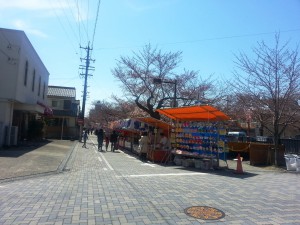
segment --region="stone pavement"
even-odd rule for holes
[[[262,225],[277,224],[300,224],[300,187],[299,174],[282,171],[267,170],[262,168],[252,170],[242,175],[237,175],[229,170],[214,170],[204,171],[174,166],[168,166],[142,162],[134,156],[121,151],[113,152],[98,152],[95,147],[96,137],[90,136],[88,143],[88,148],[81,148],[82,143],[74,142],[75,146],[69,145],[72,150],[70,155],[64,154],[69,159],[64,161],[65,165],[55,164],[62,168],[61,173],[51,173],[44,176],[33,176],[26,179],[19,179],[0,182],[0,224],[62,224],[66,225],[73,224],[175,224],[258,224]],[[216,208],[224,212],[226,217],[217,220],[203,220],[188,216],[184,210],[192,206],[208,206]]]
[[[71,141],[63,140],[46,140],[48,141],[37,142],[33,142],[25,143],[17,147],[12,147],[5,149],[0,149],[0,182],[9,180],[22,179],[35,176],[56,173],[62,171],[69,156],[71,154],[76,143]]]

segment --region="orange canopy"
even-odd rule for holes
[[[203,105],[201,106],[191,106],[187,107],[171,108],[161,109],[155,110],[158,112],[174,120],[182,120],[189,121],[193,120],[204,121],[215,121],[228,120],[230,119],[227,115],[215,108],[211,106],[207,105]]]
[[[133,118],[135,119],[142,122],[146,123],[154,127],[158,127],[164,130],[169,130],[173,127],[171,125],[163,121],[150,117],[140,117],[138,118]]]

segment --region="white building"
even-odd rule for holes
[[[0,28],[0,111],[0,147],[4,145],[16,145],[17,139],[25,139],[28,134],[28,125],[31,120],[35,120],[38,116],[44,114],[45,110],[50,110],[47,106],[47,87],[48,85],[49,73],[24,32],[23,31]]]

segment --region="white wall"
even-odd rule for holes
[[[46,105],[47,103],[47,88],[48,84],[49,74],[47,70],[29,41],[24,34],[22,41],[22,47],[20,53],[19,73],[17,85],[16,100],[25,103],[34,104],[38,101]],[[24,86],[24,79],[26,60],[28,63],[28,81],[26,86]],[[34,91],[32,91],[33,77],[34,72],[35,74]],[[40,82],[40,92],[39,89],[39,80]],[[44,87],[45,84],[45,89]]]
[[[36,104],[37,100],[47,105],[47,90],[49,77],[49,73],[33,47],[24,32],[15,30],[3,29],[0,28],[1,35],[0,36],[0,49],[6,53],[0,55],[0,77],[2,82],[0,82],[0,98],[6,98],[18,101],[25,104]],[[27,84],[24,86],[26,60],[28,63]],[[35,71],[35,87],[33,92],[32,90],[33,72]],[[40,95],[38,95],[38,89],[39,77],[41,77]],[[44,88],[44,83],[45,85],[45,91]]]
[[[14,99],[16,88],[18,69],[20,58],[19,52],[20,48],[20,44],[21,40],[19,36],[12,36],[11,32],[7,32],[3,29],[0,29],[0,50],[1,48],[0,57],[0,76],[1,80],[0,85],[0,99]]]

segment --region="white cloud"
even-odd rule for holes
[[[79,5],[74,1],[66,0],[0,0],[0,7],[1,5],[0,11],[14,10],[18,9],[24,11],[37,11],[39,16],[50,17],[63,16],[67,15],[73,17],[77,21],[84,21],[88,19],[88,16],[86,10],[87,4],[84,0],[84,3],[78,3]]]
[[[0,0],[0,4],[2,9],[8,9],[15,8],[13,9],[33,10],[47,10],[65,8],[72,7],[72,5],[70,4],[67,3],[69,2],[62,0],[25,0],[27,1],[21,0]]]
[[[32,28],[25,23],[25,21],[21,20],[17,20],[13,21],[13,24],[16,29],[21,30],[22,30],[27,33],[30,34],[40,37],[45,38],[49,37],[45,34],[45,33],[39,30]]]

